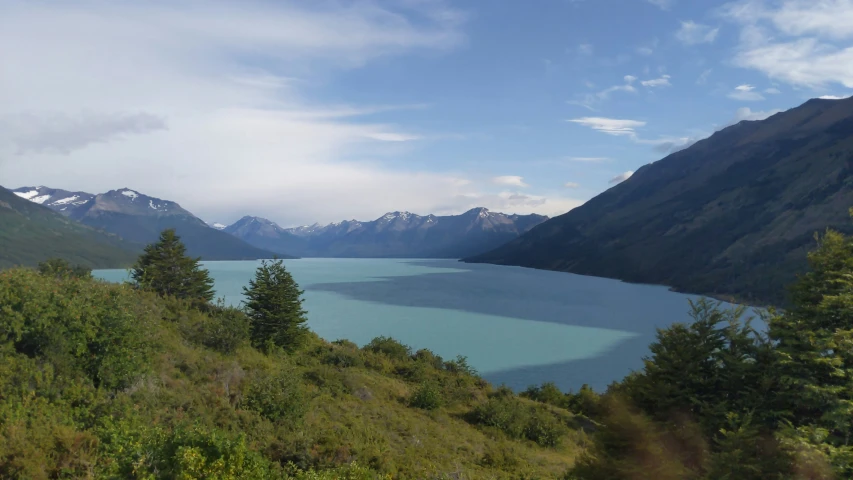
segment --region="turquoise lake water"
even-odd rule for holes
[[[417,349],[428,348],[448,359],[462,354],[487,380],[519,389],[551,380],[565,390],[579,388],[584,382],[600,390],[639,367],[657,328],[688,320],[688,299],[698,297],[670,292],[665,287],[629,284],[614,280],[522,268],[487,265],[473,265],[447,260],[348,259],[298,259],[284,262],[304,291],[310,328],[328,340],[347,338],[362,346],[376,336],[391,336]],[[214,279],[217,296],[236,306],[242,301],[242,290],[260,263],[254,261],[204,262]],[[122,281],[128,277],[125,270],[102,270],[94,273],[103,280]]]

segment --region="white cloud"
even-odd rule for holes
[[[633,138],[637,137],[635,129],[645,126],[647,122],[633,120],[604,118],[602,117],[584,117],[575,119],[567,120],[570,122],[579,124],[610,135],[619,136],[627,136]]]
[[[764,90],[764,93],[774,95],[783,93],[779,90],[780,89],[773,87],[771,87]]]
[[[735,87],[734,91],[730,92],[727,96],[733,99],[743,101],[760,101],[766,99],[760,93],[755,91],[755,87],[751,85],[746,84]]]
[[[492,183],[499,185],[520,187],[524,188],[530,186],[523,181],[523,177],[519,176],[498,176],[492,178]]]
[[[566,188],[575,189],[580,187],[580,184],[579,184],[575,182],[566,182],[564,185]]]
[[[302,89],[346,69],[361,68],[377,58],[424,51],[443,52],[464,44],[463,15],[439,0],[409,1],[402,10],[399,2],[350,2],[246,1],[237,6],[230,1],[114,2],[73,0],[53,2],[0,1],[0,52],[4,73],[0,77],[0,176],[4,185],[40,184],[95,193],[127,185],[154,196],[176,200],[201,217],[226,222],[247,214],[266,216],[283,224],[375,217],[390,209],[453,213],[474,206],[531,212],[540,209],[565,210],[579,202],[558,195],[517,197],[485,194],[490,185],[469,182],[458,170],[430,172],[388,164],[404,149],[416,148],[418,140],[436,136],[387,122],[371,122],[370,114],[425,106],[421,105],[360,106],[309,101]]]
[[[675,1],[676,0],[647,0],[647,2],[660,8],[664,10],[668,10],[669,9],[674,5]]]
[[[825,95],[818,97],[819,99],[830,100],[840,100],[850,98],[853,94],[850,94],[841,96],[833,95]]]
[[[569,157],[568,159],[573,162],[592,163],[600,163],[609,161],[609,158],[605,157]]]
[[[626,75],[623,77],[624,81],[628,84],[630,84],[637,80],[637,77],[636,77],[632,75]]]
[[[699,24],[692,21],[682,21],[679,29],[675,35],[677,39],[686,45],[692,45],[704,43],[710,43],[714,42],[719,32],[719,28],[713,28],[707,25]]]
[[[615,85],[595,93],[581,95],[579,100],[570,101],[567,103],[582,106],[592,111],[595,111],[593,105],[608,99],[612,93],[620,92],[636,93],[636,88],[632,85],[638,78],[630,74],[623,77],[624,84],[620,85]],[[595,85],[587,85],[591,88]]]
[[[639,47],[635,50],[641,55],[648,56],[653,54],[654,50],[650,47],[646,46],[642,47]]]
[[[735,121],[730,123],[731,124],[746,120],[751,121],[759,120],[763,120],[773,115],[782,111],[777,109],[776,110],[762,111],[754,111],[747,107],[742,107],[737,110],[735,116]]]
[[[733,60],[735,65],[763,72],[771,78],[794,85],[816,88],[822,88],[832,84],[840,84],[853,89],[853,46],[841,42],[853,38],[853,0],[778,0],[774,2],[766,2],[759,0],[742,0],[728,4],[723,10],[723,16],[741,26],[740,42]]]
[[[581,55],[585,55],[588,56],[593,54],[594,53],[594,49],[593,45],[585,43],[583,44],[578,45],[577,49],[577,53]]]
[[[609,182],[611,184],[617,184],[622,182],[626,180],[632,176],[634,172],[632,171],[626,171],[610,179]]]
[[[643,86],[652,88],[659,87],[664,87],[671,86],[669,79],[671,78],[670,75],[663,75],[656,79],[647,80],[640,82]]]
[[[18,155],[30,153],[52,153],[67,154],[95,143],[106,143],[120,140],[130,135],[141,135],[168,129],[164,118],[145,113],[125,114],[103,114],[82,112],[75,115],[56,113],[7,115],[0,118],[0,142],[10,142]]]

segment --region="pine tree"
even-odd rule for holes
[[[778,367],[784,388],[778,394],[788,408],[793,426],[822,428],[828,432],[827,443],[837,447],[845,447],[849,451],[853,445],[853,241],[838,232],[828,231],[818,238],[818,248],[808,256],[811,271],[801,276],[791,290],[792,308],[770,320],[770,337],[777,343]],[[853,466],[844,471],[853,475]]]
[[[287,349],[292,349],[298,345],[306,332],[306,312],[302,307],[302,292],[280,259],[270,262],[264,261],[257,270],[255,276],[243,290],[248,300],[245,305],[246,311],[251,321],[251,340],[256,347],[264,348],[269,343]]]
[[[157,243],[146,246],[143,253],[132,268],[131,277],[134,284],[139,287],[152,290],[164,296],[173,296],[180,299],[199,300],[209,303],[214,298],[213,283],[208,271],[200,267],[200,258],[193,258],[186,255],[186,248],[173,228],[162,232]]]

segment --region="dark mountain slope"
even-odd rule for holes
[[[298,255],[315,257],[460,258],[489,250],[516,238],[522,233],[548,218],[537,215],[507,215],[478,208],[456,216],[422,216],[406,212],[391,212],[373,221],[361,222],[353,220],[335,223],[325,226],[316,225],[285,229],[268,220],[255,217],[245,217],[224,230],[254,245],[279,252],[292,252]]]
[[[740,298],[745,301],[782,303],[785,286],[805,267],[805,251],[814,243],[813,234],[828,227],[851,232],[848,208],[853,206],[853,99],[839,100],[812,100],[796,108],[761,121],[743,122],[724,129],[684,150],[641,168],[630,178],[570,212],[542,224],[516,240],[494,250],[464,261],[525,266],[621,279],[634,282],[665,284],[682,291]]]
[[[116,236],[99,232],[70,220],[47,208],[15,195],[10,191],[0,187],[0,269],[15,266],[36,266],[38,262],[57,257],[93,268],[117,268],[131,265],[141,247],[124,242]]]
[[[233,236],[211,227],[175,202],[154,198],[126,188],[95,195],[82,192],[73,192],[41,186],[19,188],[14,191],[17,196],[45,206],[80,223],[117,235],[129,242],[144,245],[156,241],[160,233],[167,228],[174,228],[186,245],[190,255],[201,257],[205,260],[238,260],[272,258],[275,253],[248,244]],[[279,252],[280,257],[292,258]]]

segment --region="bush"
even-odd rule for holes
[[[557,386],[552,382],[547,382],[538,387],[534,386],[530,386],[526,391],[521,393],[520,396],[528,398],[532,400],[556,406],[563,408],[567,408],[568,402],[567,396],[561,392]]]
[[[453,360],[445,362],[445,369],[450,372],[455,373],[462,374],[474,377],[478,377],[478,372],[473,367],[469,365],[467,361],[467,357],[459,355]]]
[[[364,347],[364,349],[375,353],[385,354],[389,358],[393,360],[406,360],[410,358],[412,353],[410,347],[406,346],[394,339],[387,337],[381,336],[374,339]]]
[[[31,357],[43,356],[53,362],[55,368],[71,375],[82,373],[91,379],[95,385],[110,389],[124,389],[149,368],[154,344],[149,318],[138,315],[139,297],[125,287],[90,281],[74,282],[43,276],[31,271],[14,270],[0,273],[0,308],[3,320],[0,324],[0,343],[9,343],[18,352]]]
[[[297,376],[287,370],[273,374],[258,374],[249,385],[245,396],[244,405],[247,409],[255,411],[272,422],[295,426],[303,417],[307,408],[303,387]]]
[[[225,354],[233,353],[238,347],[249,339],[250,325],[248,317],[239,309],[229,307],[213,308],[209,315],[200,315],[189,325],[184,326],[184,335],[193,342]]]
[[[443,359],[439,356],[435,354],[429,349],[421,349],[416,352],[413,357],[417,362],[423,363],[432,367],[438,370],[444,369],[444,363]]]
[[[358,350],[354,351],[344,347],[333,347],[329,352],[322,356],[321,362],[325,364],[332,365],[342,368],[359,367],[364,366],[364,361],[359,354]]]
[[[567,430],[563,423],[549,411],[531,406],[525,405],[517,398],[500,391],[478,406],[470,413],[470,419],[473,423],[498,429],[515,439],[525,438],[545,447],[553,447],[558,446]]]
[[[82,265],[72,265],[64,259],[55,258],[38,263],[38,272],[43,275],[63,278],[92,279],[92,269]]]
[[[441,391],[438,386],[430,382],[426,382],[421,384],[411,397],[410,401],[410,405],[414,407],[426,410],[435,410],[441,407],[443,401]]]

